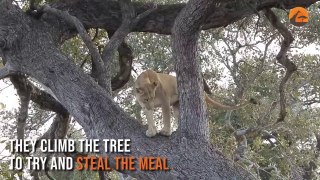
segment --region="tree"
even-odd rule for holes
[[[132,139],[132,155],[137,157],[150,154],[169,157],[169,166],[175,168],[167,173],[161,172],[149,172],[139,171],[125,172],[142,179],[199,179],[254,179],[250,173],[237,166],[223,156],[208,143],[208,121],[206,117],[206,110],[203,100],[203,90],[199,64],[196,60],[199,31],[226,26],[260,11],[264,11],[272,26],[276,28],[282,35],[284,40],[277,58],[278,62],[284,66],[287,74],[284,78],[279,89],[281,109],[278,120],[283,121],[286,115],[285,84],[296,69],[295,65],[287,58],[286,53],[293,39],[291,35],[270,8],[282,8],[289,9],[296,6],[308,7],[318,1],[312,0],[290,1],[228,1],[192,0],[185,4],[159,5],[155,7],[147,3],[132,3],[126,0],[118,1],[85,1],[81,0],[63,1],[58,1],[33,9],[35,4],[31,1],[31,11],[25,12],[8,0],[2,0],[0,6],[0,55],[5,63],[0,72],[0,78],[11,77],[12,82],[16,82],[15,87],[22,92],[18,94],[21,99],[21,117],[19,121],[23,126],[25,119],[30,99],[42,107],[57,113],[55,122],[68,124],[69,114],[73,116],[76,120],[85,130],[87,137],[101,139],[109,137],[116,138],[128,137]],[[114,86],[122,79],[128,78],[128,70],[120,71],[119,75],[112,79],[110,73],[110,63],[114,57],[114,51],[126,47],[123,41],[126,35],[132,31],[165,34],[172,34],[173,54],[175,58],[181,111],[178,132],[169,138],[163,137],[147,138],[144,134],[144,128],[123,111],[111,98],[111,90],[121,87],[127,81],[121,81],[120,85]],[[69,58],[64,55],[59,48],[68,39],[79,34],[89,49],[92,57],[92,77],[85,73]],[[102,54],[92,43],[84,29],[97,28],[106,30],[111,37],[108,45],[104,48]],[[38,89],[30,84],[24,75],[30,76],[42,84],[50,88],[57,100],[50,95]],[[55,127],[67,127],[53,125],[50,131],[61,131],[58,137],[64,137],[66,131]],[[47,133],[42,138],[56,138]],[[126,58],[130,68],[130,58]],[[13,80],[16,75],[19,80]],[[110,154],[111,158],[117,154]],[[19,138],[24,138],[20,133]]]

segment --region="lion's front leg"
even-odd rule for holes
[[[169,100],[168,102],[164,102],[162,105],[162,108],[163,122],[164,125],[161,131],[160,130],[160,134],[167,136],[170,136],[172,134],[171,130],[170,113],[170,105]]]
[[[146,115],[148,126],[148,130],[146,132],[146,136],[151,137],[155,136],[157,133],[156,126],[155,128],[155,123],[153,117],[154,110],[153,109],[149,110],[148,109],[144,109]]]

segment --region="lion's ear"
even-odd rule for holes
[[[136,88],[136,92],[139,94],[143,94],[143,92],[141,88]]]

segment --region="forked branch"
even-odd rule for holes
[[[104,88],[105,88],[109,85],[108,84],[106,80],[106,69],[101,57],[98,49],[92,41],[86,30],[83,25],[78,18],[69,14],[68,12],[59,10],[51,7],[47,5],[45,5],[43,9],[44,12],[50,13],[63,19],[71,25],[75,27],[77,30],[81,38],[86,45],[92,57],[93,64],[97,70],[96,77],[94,77],[98,82],[98,84]]]
[[[280,110],[279,117],[277,121],[278,122],[284,121],[285,118],[287,113],[286,110],[286,103],[285,86],[287,82],[293,73],[293,72],[297,70],[297,68],[295,64],[288,58],[287,53],[290,48],[290,44],[292,43],[294,39],[291,33],[284,24],[282,24],[278,17],[277,17],[271,9],[265,9],[265,14],[267,18],[270,22],[273,27],[276,28],[283,37],[283,42],[282,40],[281,48],[277,56],[276,55],[277,62],[284,66],[286,68],[286,72],[284,77],[282,79],[279,86],[280,102]]]
[[[46,110],[47,110],[62,114],[68,114],[68,112],[61,104],[61,103],[56,100],[53,96],[46,92],[41,90],[33,85],[33,84],[29,82],[25,76],[17,75],[15,75],[10,77],[10,79],[17,91],[28,91],[30,88],[31,95],[31,99],[34,103],[38,104],[41,109]]]

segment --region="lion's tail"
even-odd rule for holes
[[[250,99],[249,101],[242,104],[236,105],[237,106],[232,106],[224,105],[212,99],[206,94],[205,93],[205,98],[206,102],[212,106],[213,108],[223,110],[235,110],[246,106],[250,104],[250,103],[254,104],[258,104],[257,103],[254,99]]]

